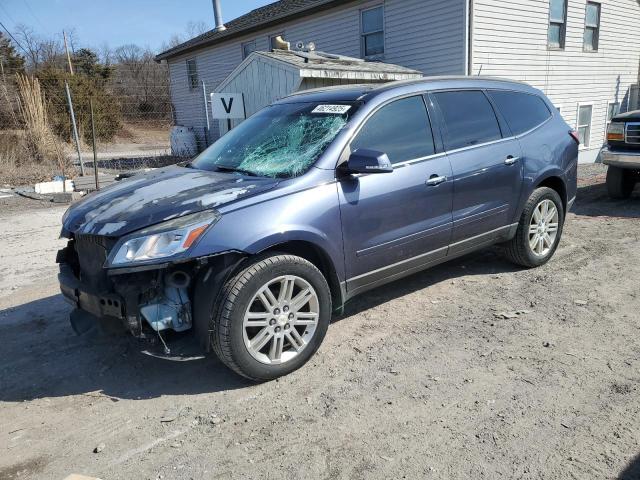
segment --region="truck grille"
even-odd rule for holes
[[[627,123],[626,126],[626,136],[625,134],[627,144],[636,144],[634,145],[640,144],[640,122],[633,123]]]

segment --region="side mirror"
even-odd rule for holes
[[[387,173],[393,172],[393,167],[386,153],[378,151],[360,148],[351,153],[346,165],[346,170],[350,173],[360,174]]]

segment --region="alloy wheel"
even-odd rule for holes
[[[529,245],[533,253],[538,256],[543,257],[550,252],[554,245],[558,234],[559,224],[559,213],[555,204],[552,200],[546,199],[540,202],[534,209],[529,228]]]
[[[319,318],[319,303],[318,296],[311,284],[301,277],[290,275],[284,275],[271,280],[258,289],[245,312],[243,323],[243,333],[245,346],[252,357],[262,363],[272,365],[286,363],[298,356],[308,345],[316,330]]]

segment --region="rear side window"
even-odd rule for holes
[[[442,113],[445,125],[445,149],[450,150],[471,146],[500,139],[502,137],[499,125],[493,107],[482,91],[454,91],[434,93],[434,95]]]
[[[543,123],[551,117],[551,113],[544,101],[539,96],[520,92],[506,91],[496,91],[489,92],[489,94],[508,123],[514,135],[519,135],[536,127]]]
[[[361,148],[379,151],[386,153],[393,164],[428,156],[435,153],[434,143],[429,120],[423,98],[419,95],[395,101],[381,108],[367,120],[364,126],[351,143],[351,151]]]

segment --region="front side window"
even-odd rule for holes
[[[581,105],[578,109],[578,116],[577,129],[579,134],[580,144],[585,147],[589,147],[590,143],[590,139],[592,116],[593,107],[590,105]]]
[[[362,47],[364,58],[384,54],[384,7],[381,6],[361,11],[361,27]]]
[[[496,140],[502,138],[501,131],[493,108],[484,93],[480,91],[454,91],[450,92],[439,92],[434,94],[443,116],[445,127],[445,149],[450,150],[471,146]]]
[[[549,7],[550,11],[549,16],[548,39],[548,44],[549,48],[557,48],[562,49],[565,45],[567,14],[567,0],[550,0]]]
[[[386,153],[393,164],[425,157],[435,153],[433,137],[425,104],[422,96],[415,96],[395,101],[381,108],[368,119],[363,127],[352,142],[350,148],[352,152],[360,148],[364,148]]]
[[[584,41],[584,50],[589,51],[597,51],[599,42],[600,14],[601,7],[599,3],[591,2],[587,2],[586,7]]]
[[[196,59],[188,59],[186,62],[187,70],[187,74],[188,84],[190,89],[194,89],[198,88],[198,75]]]
[[[242,44],[243,59],[246,59],[252,52],[256,51],[256,44],[255,39],[254,41],[246,42]]]
[[[514,135],[519,135],[528,131],[540,125],[551,117],[551,112],[543,100],[536,95],[519,92],[509,91],[496,91],[488,92],[497,107],[504,117]]]
[[[246,120],[222,137],[197,157],[192,163],[193,168],[205,170],[235,171],[249,175],[279,178],[291,178],[305,173],[316,161],[347,123],[348,119],[356,110],[356,105],[325,105],[316,103],[277,104],[266,108]]]

